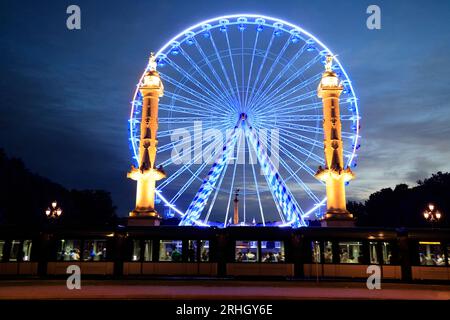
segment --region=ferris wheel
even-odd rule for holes
[[[323,159],[322,101],[317,96],[317,87],[324,69],[325,56],[333,53],[314,36],[297,26],[279,19],[253,14],[222,16],[202,22],[183,31],[166,43],[156,54],[158,71],[164,84],[164,96],[160,98],[157,161],[167,173],[167,178],[159,182],[156,192],[159,203],[158,211],[170,210],[180,217],[181,225],[228,226],[235,224],[244,225],[259,225],[306,226],[308,221],[322,217],[326,201],[325,188],[314,176]],[[360,122],[357,99],[350,80],[339,60],[335,59],[333,69],[341,80],[344,88],[340,98],[345,165],[354,168],[357,164]],[[139,122],[142,103],[141,93],[136,89],[133,98],[129,122],[130,146],[134,161],[138,159],[140,129]]]

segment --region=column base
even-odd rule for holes
[[[331,211],[326,213],[324,219],[321,220],[321,226],[324,227],[355,227],[355,220],[352,214],[349,212],[345,210],[346,211],[335,212],[331,212]]]
[[[126,221],[128,226],[159,226],[162,219],[162,218],[155,210],[149,211],[142,211],[134,209],[130,214]]]
[[[156,218],[152,217],[128,217],[126,220],[126,225],[129,226],[133,227],[134,226],[146,227],[151,226],[160,226],[161,219]]]

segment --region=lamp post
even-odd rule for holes
[[[434,204],[430,203],[427,207],[423,214],[425,220],[431,223],[433,229],[433,227],[435,222],[439,222],[442,217],[442,215],[441,213],[436,207]]]
[[[45,212],[46,216],[50,219],[54,219],[59,218],[62,214],[63,211],[62,211],[61,207],[59,207],[56,201],[54,201],[50,204],[52,205],[46,209]]]

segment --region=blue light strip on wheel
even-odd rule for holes
[[[250,143],[254,149],[258,160],[262,168],[270,190],[281,208],[287,222],[285,223],[294,227],[298,227],[307,226],[307,225],[302,216],[302,212],[300,207],[296,202],[290,191],[279,174],[265,151],[258,138],[254,129],[248,126],[247,122],[243,120],[243,127]]]
[[[222,171],[227,164],[233,152],[238,136],[238,130],[241,120],[240,120],[223,148],[222,153],[213,164],[208,174],[187,210],[179,225],[182,226],[195,225],[207,203],[208,199],[214,188],[219,178]]]

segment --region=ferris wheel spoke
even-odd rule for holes
[[[304,170],[310,175],[314,177],[316,172],[317,171],[311,168],[303,161],[294,156],[292,152],[290,152],[286,147],[285,148],[283,143],[280,143],[279,147],[283,154],[286,153],[291,160],[295,162],[298,166]],[[268,146],[268,142],[266,141],[262,141],[262,143],[266,148],[267,150]],[[288,148],[291,144],[287,144]],[[318,162],[321,163],[321,162],[322,161]]]
[[[246,127],[245,129],[248,135],[250,142],[250,144],[253,148],[257,156],[259,162],[264,171],[264,177],[275,201],[283,211],[278,213],[280,213],[280,217],[283,223],[286,223],[286,219],[300,225],[305,225],[302,217],[303,215],[303,211],[293,196],[282,177],[268,156],[264,146],[264,142],[259,141],[254,129]]]
[[[271,108],[267,106],[272,106],[279,104],[287,100],[285,100],[285,99],[292,95],[297,93],[301,90],[313,84],[317,83],[320,79],[322,75],[323,74],[319,73],[303,81],[291,88],[282,94],[281,94],[277,96],[268,97],[264,100],[261,101],[259,105],[261,106],[265,106],[267,107],[259,107],[258,110],[262,112],[266,111],[266,110]]]
[[[297,79],[303,74],[311,67],[320,60],[321,56],[322,55],[317,55],[307,63],[300,68],[287,79],[279,85],[277,87],[272,93],[271,96],[275,96],[276,97],[284,88]]]
[[[303,104],[296,106],[286,107],[282,107],[270,109],[267,111],[263,113],[263,112],[258,113],[259,118],[260,117],[270,115],[270,116],[274,114],[275,113],[278,115],[285,115],[289,114],[318,109],[322,109],[323,105],[321,101],[318,101],[318,102]],[[350,103],[345,101],[339,104],[341,105],[342,106]],[[355,117],[356,120],[359,117]]]
[[[157,189],[161,191],[162,190],[173,181],[177,178],[184,172],[190,168],[195,162],[201,160],[202,156],[202,153],[198,153],[196,156],[194,152],[194,157],[187,163],[180,167],[177,171],[172,174],[165,180],[159,185]],[[164,163],[160,164],[164,167],[171,163],[174,159],[170,158],[164,162],[169,162],[164,165]],[[197,146],[197,147],[192,150],[194,151],[201,146]]]
[[[238,97],[239,105],[239,111],[241,111],[242,105],[242,104],[239,87],[238,83],[237,78],[236,72],[234,64],[233,55],[231,49],[228,33],[229,32],[225,32],[226,40],[228,47],[229,56],[231,63],[231,68],[233,72],[234,79],[236,87],[236,92]]]
[[[245,97],[244,98],[245,90],[245,78],[244,73],[245,69],[244,58],[244,32],[241,32],[241,85],[242,83],[241,97],[242,105],[244,105],[244,101]],[[244,218],[245,216],[245,208],[244,210]],[[245,217],[244,220],[245,222]]]
[[[197,162],[202,160],[202,152],[204,145],[208,143],[207,139],[202,139],[202,142],[199,144],[194,144],[190,145],[190,147],[185,150],[182,151],[190,154],[190,153],[194,152],[194,157],[190,159],[186,166],[189,166],[195,163],[199,163]],[[174,160],[172,156],[160,164],[164,167],[174,163],[173,162]],[[165,145],[161,146],[162,149],[166,149],[167,145],[178,146],[179,144],[183,144],[183,140],[179,142],[171,142]],[[182,168],[178,169],[181,170]],[[167,181],[168,179],[164,180]]]
[[[280,121],[279,124],[283,126],[287,129],[291,129],[291,130],[307,132],[323,134],[323,128],[315,127],[304,125],[300,125],[297,123],[293,123],[285,121]],[[350,132],[342,131],[342,138],[350,139],[354,139],[356,135],[355,134]]]
[[[159,119],[159,123],[162,124],[188,124],[196,121],[201,122],[202,122],[207,119],[210,119],[207,114],[203,116],[199,117],[160,117]],[[216,119],[214,120],[216,125],[221,124],[225,124],[229,122],[229,120],[227,119]]]
[[[252,73],[255,55],[257,45],[259,36],[259,32],[257,32],[256,35],[253,47],[253,51],[251,59],[251,61],[249,69],[248,78],[245,96],[245,104],[247,107],[249,91],[251,80]]]
[[[230,90],[230,94],[233,93],[234,97],[234,104],[232,105],[237,112],[239,112],[237,106],[239,102],[238,98],[239,94],[239,91],[236,92],[233,87],[233,85],[232,85],[222,58],[218,50],[212,34],[211,33],[210,39],[212,44],[218,61],[219,61],[221,68],[222,72],[224,75]]]
[[[260,96],[265,94],[265,92],[263,89],[268,79],[269,79],[278,63],[281,58],[285,52],[290,43],[290,37],[285,43],[284,45],[271,65],[263,80],[259,86],[257,91],[255,95],[251,101],[250,102],[251,105],[254,100],[258,100]]]
[[[216,155],[212,154],[211,154],[209,158],[205,161],[200,166],[192,175],[188,180],[179,190],[175,195],[170,201],[170,203],[173,203],[178,200],[178,199],[199,176],[208,164],[214,157]]]
[[[214,188],[224,168],[227,164],[234,151],[238,135],[238,128],[236,126],[219,155],[216,159],[209,172],[188,208],[185,215],[179,225],[188,225],[198,220],[202,212],[206,205],[210,195]]]
[[[223,91],[224,94],[226,95],[232,107],[235,103],[234,97],[232,97],[230,92],[226,89],[225,85],[222,80],[213,67],[211,62],[204,52],[204,51],[198,43],[199,42],[195,41],[195,45],[198,51],[201,55],[203,59],[208,66],[210,70],[221,87]]]
[[[220,91],[214,83],[198,65],[190,56],[186,54],[184,50],[181,47],[181,52],[182,54],[185,58],[194,68],[202,77],[205,81],[215,92],[215,93],[220,99],[226,105],[231,103],[231,101],[227,99],[227,98],[223,96],[224,93]]]
[[[180,130],[193,131],[197,128],[198,124],[194,123],[192,125],[188,126],[178,127],[165,130],[158,131],[158,135],[157,133],[158,138],[172,136],[174,132],[174,130]],[[206,124],[202,122],[201,126],[203,130],[204,129],[209,128],[216,129],[224,131],[229,126],[222,127],[218,127],[216,122],[210,121],[209,120]]]
[[[211,111],[211,108],[215,106],[210,103],[204,102],[203,102],[189,98],[185,96],[179,94],[173,93],[167,90],[166,90],[164,94],[167,98],[176,100],[184,103],[191,107],[194,111],[199,109],[207,111]],[[195,93],[191,91],[191,94]]]
[[[228,161],[225,165],[224,169],[222,171],[221,176],[218,183],[217,187],[213,188],[215,189],[215,192],[212,200],[209,207],[206,215],[203,222],[206,223],[208,222],[213,208],[215,204],[217,198],[223,181],[226,174],[227,168],[228,170],[228,163],[229,165]]]
[[[285,129],[272,126],[272,127],[267,126],[267,129],[271,128],[279,130],[279,133],[287,137],[288,138],[292,138],[300,142],[306,143],[314,147],[323,148],[323,143],[322,141],[318,141],[295,132],[285,130]]]
[[[319,203],[321,201],[320,200],[314,193],[303,181],[300,177],[298,177],[297,173],[293,171],[291,167],[283,160],[281,160],[280,163],[291,175],[294,179],[303,189],[306,193],[315,203]]]
[[[233,170],[229,192],[229,197],[228,199],[226,212],[224,222],[224,226],[226,226],[228,222],[228,218],[231,202],[232,197],[233,193],[235,180],[236,176],[237,165],[239,161],[239,152],[241,145],[241,141],[240,137],[242,134],[242,130],[239,130],[238,135],[238,140],[236,152],[236,157]]]
[[[280,142],[284,143],[289,147],[304,155],[308,158],[310,158],[320,164],[323,160],[323,157],[317,155],[312,151],[313,150],[309,151],[306,149],[297,144],[294,144],[283,136],[280,137]]]
[[[290,130],[306,132],[323,134],[323,128],[310,126],[306,125],[301,125],[297,123],[292,123],[284,121],[279,121],[278,124],[285,127],[285,129],[290,129]]]
[[[280,163],[286,170],[303,189],[308,195],[315,203],[319,203],[321,201],[303,181],[297,174],[286,162],[286,161],[281,158],[280,159]],[[308,172],[308,173],[314,177],[315,171],[311,170],[311,168],[301,161],[300,161],[290,152],[283,147],[280,146],[280,150],[283,150],[289,158],[302,168]],[[267,148],[267,144],[263,143],[263,146],[264,144]]]
[[[252,101],[255,94],[255,88],[258,83],[262,71],[266,61],[272,45],[275,37],[274,33],[272,33],[272,35],[267,47],[267,48],[265,51],[263,59],[258,70],[258,72],[252,87],[251,94],[250,93],[249,99],[250,103],[247,105],[250,107],[252,106],[251,101]]]
[[[166,74],[162,74],[161,77],[164,81],[166,81],[171,84],[188,93],[193,97],[194,97],[203,101],[204,103],[199,102],[199,105],[205,104],[209,106],[214,106],[219,105],[213,98],[205,96],[200,92],[196,90],[189,87],[182,83],[177,81],[171,77]],[[193,99],[187,98],[191,101],[195,101]],[[172,93],[173,96],[177,95],[174,93]]]
[[[313,103],[309,103],[288,107],[274,108],[267,111],[263,113],[259,113],[254,117],[259,120],[260,119],[267,119],[267,117],[271,117],[274,114],[281,115],[285,115],[298,114],[299,112],[310,111],[320,109],[322,108],[322,103],[320,102],[315,102]],[[275,121],[270,121],[273,122]]]
[[[167,59],[168,62],[172,67],[186,78],[192,83],[209,96],[212,102],[212,104],[218,107],[220,106],[227,105],[227,104],[222,101],[221,97],[220,97],[213,93],[201,83],[190,74],[182,68],[172,60],[171,59]]]
[[[256,190],[256,193],[258,201],[261,218],[261,220],[264,227],[265,225],[265,220],[263,208],[260,194],[259,189],[257,178],[255,170],[254,165],[251,165],[252,169],[253,176]],[[254,162],[252,152],[249,151],[250,163],[253,164]],[[246,136],[247,145],[251,145],[250,144],[248,140],[248,137]]]
[[[170,105],[162,103],[160,103],[159,106],[159,110],[162,110],[170,112],[177,113],[188,114],[201,116],[206,117],[210,117],[212,113],[212,112],[209,113],[211,114],[206,114],[204,110],[203,112],[202,109],[198,110],[198,109],[188,107],[176,105]],[[213,113],[215,115],[221,115],[216,112]]]
[[[284,101],[272,104],[271,106],[274,111],[278,109],[279,108],[283,108],[302,101],[316,97],[317,93],[314,89],[310,91],[302,94],[292,98],[284,100]]]
[[[264,98],[267,94],[273,87],[284,75],[294,64],[298,59],[304,52],[307,46],[305,43],[300,50],[295,54],[283,68],[276,76],[267,87],[261,95]],[[272,95],[268,95],[269,99]]]

